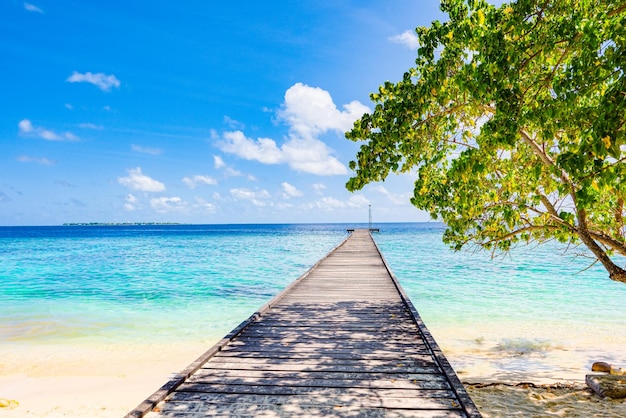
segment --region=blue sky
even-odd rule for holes
[[[437,0],[334,0],[209,2],[205,1],[123,1],[5,0],[0,3],[0,101],[0,225],[53,225],[70,222],[292,223],[297,222],[366,222],[371,204],[375,221],[423,221],[429,217],[409,204],[414,179],[408,175],[397,176],[353,194],[344,189],[350,174],[347,164],[355,155],[359,145],[346,140],[343,134],[371,105],[368,95],[386,80],[397,81],[414,62],[416,53],[412,29],[443,17]]]

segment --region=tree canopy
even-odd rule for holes
[[[446,222],[444,241],[457,250],[467,245],[506,251],[517,242],[556,240],[563,243],[584,244],[608,272],[611,279],[626,282],[626,270],[618,265],[615,255],[626,256],[625,218],[626,178],[626,2],[618,0],[521,0],[497,7],[480,0],[442,0],[441,9],[449,15],[449,20],[416,29],[420,45],[415,65],[396,83],[386,82],[371,97],[376,109],[359,119],[345,137],[364,142],[350,168],[356,172],[346,185],[351,192],[363,188],[367,183],[384,180],[391,172],[417,174],[411,204]]]

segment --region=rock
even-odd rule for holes
[[[619,399],[626,398],[626,376],[616,375],[586,375],[586,384],[599,396],[604,398],[607,397],[614,399]]]
[[[605,362],[594,362],[591,369],[593,371],[610,373],[612,366],[609,364]]]

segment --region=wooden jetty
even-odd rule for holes
[[[368,230],[357,230],[307,272],[127,415],[127,417],[178,417],[221,416],[252,417],[329,416],[362,417],[481,417],[479,412],[387,264]]]

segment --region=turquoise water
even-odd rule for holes
[[[179,340],[215,342],[300,275],[346,237],[346,228],[359,225],[328,224],[320,225],[206,225],[50,227],[0,227],[0,348],[44,344],[93,344],[150,342],[155,343]],[[433,223],[417,224],[380,224],[381,232],[374,236],[384,255],[433,334],[462,376],[505,379],[582,375],[592,360],[607,360],[626,367],[626,317],[624,313],[626,285],[612,282],[598,265],[588,269],[589,259],[562,254],[562,249],[555,245],[516,249],[509,256],[492,259],[487,253],[453,252],[441,243],[442,225]]]

